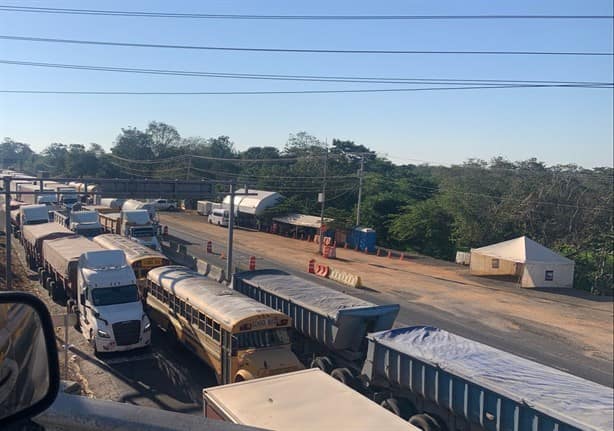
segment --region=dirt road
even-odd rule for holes
[[[546,292],[532,289],[521,289],[514,284],[471,276],[466,269],[454,264],[420,256],[413,256],[403,261],[370,255],[351,250],[337,249],[337,259],[327,263],[344,270],[359,275],[366,288],[395,295],[401,301],[410,300],[414,303],[479,322],[498,331],[513,332],[528,328],[544,337],[554,336],[571,344],[587,357],[612,362],[613,358],[613,304],[611,298],[593,296],[571,289]],[[318,244],[259,232],[235,230],[236,248],[248,250],[255,255],[298,270],[306,271],[309,259],[317,258]],[[207,239],[219,244],[225,244],[227,229],[207,224],[205,217],[186,213],[168,213],[160,215],[161,223],[168,225],[172,235],[174,227],[198,233],[203,249]]]

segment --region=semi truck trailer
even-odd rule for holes
[[[37,270],[42,264],[42,247],[45,240],[69,236],[74,236],[74,233],[61,225],[54,223],[42,223],[44,224],[30,225],[23,226],[21,237],[21,242],[25,252],[26,260],[30,269]]]
[[[367,333],[391,329],[399,310],[399,304],[377,305],[328,288],[313,282],[291,275],[279,270],[266,269],[238,273],[233,276],[233,289],[253,298],[274,309],[278,309],[289,315],[299,336],[294,338],[293,349],[307,366],[319,368],[350,385],[361,370],[366,353],[365,345]]]
[[[612,389],[546,366],[433,327],[417,326],[389,330],[368,335],[367,355],[362,372],[363,383],[375,391],[389,394],[382,404],[424,430],[441,429],[445,426],[449,430],[467,430],[604,431],[614,429],[614,401]]]

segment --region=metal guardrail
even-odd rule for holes
[[[174,431],[196,430],[209,431],[257,431],[262,429],[228,423],[216,420],[207,419],[201,416],[166,411],[153,408],[138,406],[111,401],[90,399],[85,397],[60,393],[56,400],[48,410],[33,419],[33,421],[44,427],[46,431],[98,431],[121,430]]]

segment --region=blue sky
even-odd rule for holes
[[[229,135],[239,149],[263,145],[283,147],[289,134],[304,130],[322,139],[351,139],[403,163],[421,160],[437,163],[457,163],[471,157],[488,159],[500,155],[515,160],[535,157],[548,163],[575,163],[588,167],[613,165],[613,90],[548,88],[408,93],[239,96],[122,96],[0,95],[0,137],[9,136],[40,150],[51,142],[82,143],[96,142],[108,149],[123,126],[145,127],[150,120],[162,121],[174,125],[184,137]],[[154,43],[256,47],[421,50],[498,50],[613,51],[612,21],[302,21],[250,21],[151,19],[131,17],[91,17],[0,12],[0,34],[9,35]],[[186,51],[0,41],[0,59],[74,64],[247,73],[372,76],[422,78],[612,81],[613,57],[373,55],[307,54]],[[237,14],[450,14],[612,14],[612,1],[517,1],[513,2],[403,1],[376,2],[356,1],[265,2],[201,1],[165,2],[166,1],[0,1],[4,5]],[[163,77],[0,65],[0,89],[170,91],[296,90],[339,88],[379,88],[385,85],[280,82],[184,77]]]

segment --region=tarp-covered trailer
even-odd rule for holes
[[[77,271],[80,257],[84,253],[91,251],[97,251],[104,250],[102,247],[86,238],[72,234],[74,236],[43,241],[43,257],[44,261],[43,270],[41,274],[41,279],[43,287],[47,290],[54,300],[56,300],[63,296],[72,299],[76,299],[77,289]]]
[[[282,311],[292,318],[294,327],[302,337],[298,337],[295,347],[296,353],[311,366],[315,366],[329,372],[336,366],[341,366],[356,370],[360,369],[366,353],[365,340],[367,333],[391,329],[399,310],[399,304],[377,305],[345,294],[308,280],[303,279],[278,270],[267,269],[237,273],[233,276],[233,289],[253,298],[270,307]]]
[[[56,223],[44,223],[35,225],[27,225],[22,227],[22,232],[21,236],[26,258],[30,268],[34,270],[42,266],[43,258],[43,254],[42,249],[44,241],[69,236],[74,236],[74,232]]]
[[[407,415],[418,413],[423,421],[437,420],[451,430],[489,430],[575,431],[579,430],[608,431],[614,429],[613,389],[447,332],[433,327],[417,326],[390,330],[368,335],[368,351],[362,374],[373,388],[389,388],[395,407],[405,406]]]

